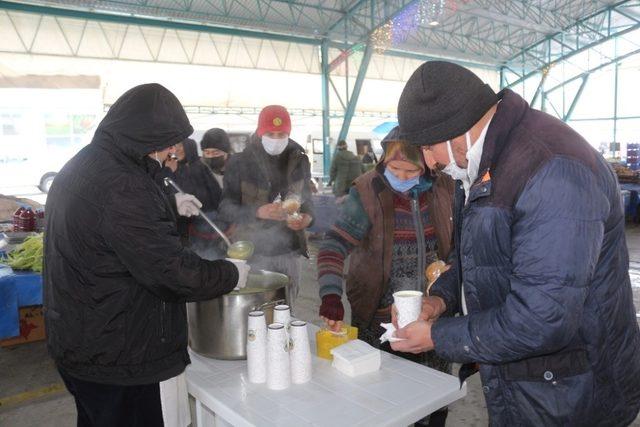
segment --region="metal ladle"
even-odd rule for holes
[[[224,241],[227,246],[227,254],[234,251],[238,251],[243,252],[243,248],[248,254],[245,259],[250,258],[253,253],[254,247],[253,243],[246,241],[239,241],[232,244],[228,238],[215,224],[212,220],[208,218],[200,208],[197,208],[199,214],[221,237]],[[166,186],[171,186],[177,191],[181,193],[185,193],[170,177],[165,177],[164,182]]]

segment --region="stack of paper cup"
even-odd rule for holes
[[[308,336],[307,325],[304,321],[295,320],[291,322],[290,334],[291,344],[290,354],[291,372],[291,381],[295,384],[302,384],[311,380],[312,371],[311,354]]]
[[[284,325],[288,334],[291,318],[291,313],[289,305],[277,305],[274,307],[273,322],[276,323],[280,323]]]
[[[274,390],[282,390],[288,388],[291,382],[290,371],[289,348],[289,340],[283,324],[279,323],[273,323],[268,326],[267,333],[267,388]]]
[[[414,291],[408,290],[406,291],[398,291],[393,294],[394,302],[397,312],[397,322],[399,327],[402,328],[415,321],[419,318],[422,308],[422,299],[423,293],[419,291]]]
[[[267,331],[264,311],[253,311],[249,313],[248,321],[247,342],[247,354],[248,376],[249,381],[253,383],[264,383],[266,380],[266,351]]]
[[[248,279],[249,272],[251,268],[248,264],[246,260],[242,260],[230,258],[226,258],[227,261],[234,263],[234,264],[238,270],[239,276],[238,282],[235,289],[240,289],[245,287]]]

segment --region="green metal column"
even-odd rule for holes
[[[579,87],[569,108],[562,119],[563,121],[567,122],[571,117],[575,108],[580,100],[585,87],[588,82],[590,74],[586,73],[583,77],[580,87]],[[562,90],[564,91],[565,85]]]
[[[329,93],[329,88],[330,76],[328,55],[329,48],[328,39],[324,39],[321,45],[321,72],[322,94],[322,124],[323,146],[323,178],[327,181],[331,163],[330,130],[330,120],[329,116],[330,112]]]
[[[359,96],[367,71],[373,51],[373,48],[370,42],[368,42],[359,68],[357,77],[354,86],[351,97],[348,103],[338,140],[345,140],[349,130],[351,120],[355,111]]]
[[[541,76],[541,79],[532,99],[531,100],[530,105],[535,108],[535,104],[537,100],[540,95],[544,90],[544,85],[548,74],[547,72],[543,72]]]

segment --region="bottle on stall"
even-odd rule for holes
[[[28,232],[35,230],[35,226],[36,216],[31,207],[26,207],[20,215],[20,221],[21,231]]]
[[[20,206],[15,212],[13,215],[12,221],[13,229],[14,232],[21,231],[21,221],[20,217],[23,212],[24,212],[25,208],[24,206]]]

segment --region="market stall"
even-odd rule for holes
[[[42,287],[43,243],[42,234],[38,234],[32,231],[26,232],[13,232],[5,231],[0,233],[0,346],[7,346],[44,339],[44,322],[42,314],[42,306],[43,300]]]
[[[0,264],[0,340],[18,336],[27,335],[24,339],[26,340],[28,336],[35,332],[33,328],[40,327],[32,319],[31,323],[24,321],[24,315],[22,321],[23,327],[21,331],[21,316],[20,309],[28,307],[42,304],[42,277],[39,273],[15,271],[6,265]]]

